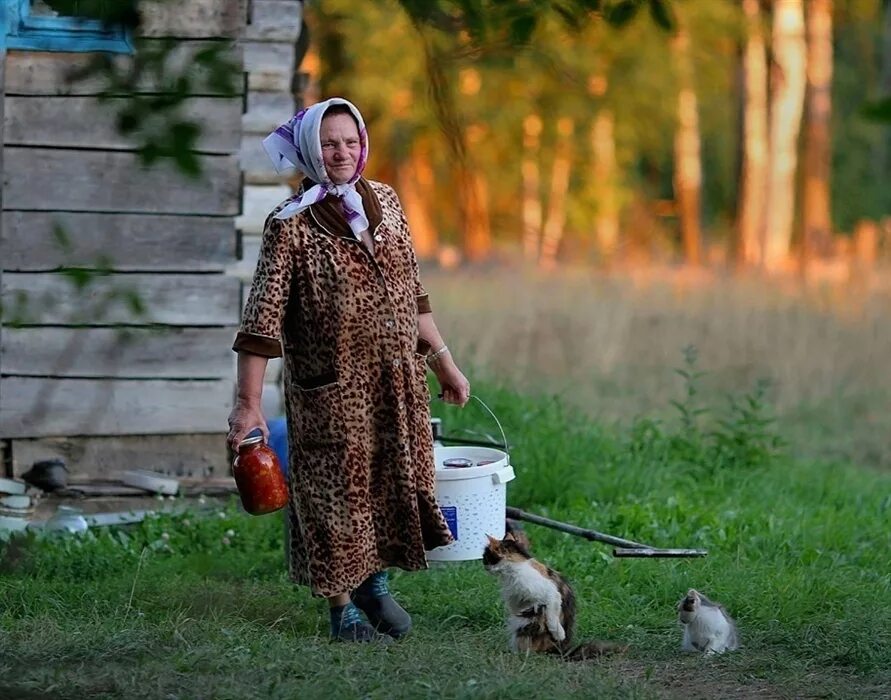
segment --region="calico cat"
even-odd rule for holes
[[[738,635],[735,623],[720,604],[715,603],[694,589],[690,589],[687,594],[678,604],[679,620],[684,628],[682,643],[682,651],[699,651],[708,654],[721,653],[738,648]]]
[[[488,536],[488,543],[483,554],[483,563],[487,571],[499,579],[502,586],[502,594],[508,613],[508,630],[510,634],[510,647],[512,651],[556,654],[567,660],[584,660],[628,648],[609,642],[589,642],[573,646],[572,641],[576,612],[576,601],[572,587],[560,574],[533,558],[525,547],[510,532],[501,540]]]

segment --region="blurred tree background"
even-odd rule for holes
[[[456,0],[451,2],[317,0],[306,5],[310,47],[301,70],[310,73],[309,101],[339,94],[356,102],[367,119],[373,152],[368,175],[395,183],[409,215],[420,256],[445,262],[524,260],[545,269],[562,263],[619,264],[645,261],[732,264],[776,270],[795,269],[802,260],[826,259],[845,251],[859,228],[874,253],[891,235],[891,127],[882,122],[891,90],[891,1],[882,0],[762,0],[573,2]]]

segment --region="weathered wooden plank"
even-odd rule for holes
[[[291,173],[276,173],[271,161],[263,148],[260,138],[245,138],[242,144],[239,160],[240,166],[244,174],[244,181],[246,185],[280,185],[286,182]]]
[[[224,37],[237,39],[245,22],[246,14],[246,0],[179,0],[175,2],[163,1],[140,3],[142,18],[141,34],[147,37],[207,38]]]
[[[0,266],[11,271],[45,271],[63,266],[96,268],[100,262],[117,271],[220,271],[235,261],[235,226],[233,217],[209,217],[164,215],[5,211],[0,219],[0,248],[2,255]],[[64,230],[64,243],[59,237],[57,226]]]
[[[271,42],[258,42],[246,41],[241,44],[244,50],[244,67],[248,74],[248,91],[260,91],[289,93],[293,74],[295,57],[295,46],[291,43]]]
[[[17,477],[29,469],[35,461],[49,459],[64,459],[73,480],[89,477],[114,477],[123,471],[133,469],[151,470],[176,476],[199,476],[226,475],[230,471],[224,426],[214,433],[194,435],[161,435],[74,437],[22,439],[11,440],[13,472]]]
[[[72,73],[83,69],[93,58],[89,53],[13,52],[7,55],[6,95],[96,95],[106,87],[102,80],[96,77],[70,82],[69,77]],[[178,42],[166,61],[166,74],[180,74],[188,67],[189,73],[204,88],[195,94],[215,95],[221,92],[206,84],[206,80],[200,80],[202,68],[192,59],[196,53],[207,48],[207,42],[197,41]],[[158,92],[163,86],[155,76],[147,76],[138,89],[144,92]],[[237,66],[244,65],[241,45],[232,45],[229,55]],[[127,56],[117,56],[114,61],[124,68],[132,59]],[[233,86],[240,94],[244,82],[236,79]]]
[[[247,108],[242,117],[242,130],[247,138],[255,139],[260,141],[281,124],[287,121],[295,112],[294,99],[288,91],[278,93],[249,91],[247,97]]]
[[[8,308],[14,308],[16,299],[27,299],[26,306],[20,314],[20,321],[25,325],[101,325],[124,324],[145,325],[152,323],[189,326],[231,326],[238,323],[240,292],[241,283],[236,279],[222,275],[208,274],[112,274],[94,278],[79,288],[76,279],[57,273],[7,273],[3,277],[2,298]],[[136,299],[145,311],[137,314],[132,306]]]
[[[0,435],[6,438],[59,436],[218,433],[226,429],[226,419],[232,404],[234,386],[231,380],[190,381],[186,380],[129,381],[123,380],[61,379],[18,377],[3,377],[0,410]]]
[[[251,4],[250,20],[244,31],[244,38],[253,41],[285,41],[293,43],[299,37],[303,22],[303,3],[297,0],[254,0]]]
[[[21,145],[113,149],[133,149],[137,144],[136,139],[118,133],[115,122],[119,104],[123,100],[117,99],[101,104],[93,97],[55,96],[11,96],[6,98],[5,113],[6,145]],[[227,154],[238,152],[242,136],[242,98],[196,97],[188,100],[183,107],[182,116],[201,124],[201,134],[195,146],[198,151]]]
[[[4,163],[3,154],[4,132],[5,90],[6,62],[5,35],[0,41],[0,173],[3,172]],[[4,239],[5,224],[0,217],[0,261],[4,260],[7,254]],[[4,332],[3,325],[3,321],[4,313],[0,313],[0,342],[2,342]],[[2,288],[3,278],[3,266],[0,262],[0,288]],[[0,211],[2,211],[3,199],[3,188],[0,186]],[[0,362],[0,376],[2,376],[2,362]],[[3,474],[3,469],[0,465],[0,474]],[[0,31],[5,31],[5,27],[0,27]],[[0,457],[4,456],[0,449]]]
[[[200,179],[189,179],[175,171],[169,162],[150,168],[143,167],[133,153],[104,151],[85,151],[6,146],[4,150],[3,205],[8,210],[22,209],[48,211],[90,211],[164,213],[206,215],[237,214],[239,210],[240,174],[236,156],[199,156],[204,172]]]
[[[258,255],[262,239],[261,235],[249,234],[242,237],[242,259],[236,263],[227,268],[227,274],[237,277],[245,283],[249,285],[253,278],[258,259]]]
[[[290,188],[284,185],[268,186],[253,185],[244,187],[243,214],[236,219],[236,226],[245,233],[262,234],[266,219],[272,210],[280,203],[292,194]]]
[[[231,347],[235,333],[233,328],[177,328],[166,327],[110,329],[91,328],[30,327],[5,329],[0,346],[0,364],[5,375],[113,378],[176,379],[205,378],[233,378],[235,357]]]

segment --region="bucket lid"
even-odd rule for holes
[[[437,480],[450,480],[473,479],[490,475],[509,465],[508,456],[505,452],[492,448],[473,446],[455,446],[443,447],[435,446],[434,450],[435,474]],[[446,467],[444,461],[454,459],[469,459],[475,464],[482,462],[489,462],[480,466],[453,468]]]

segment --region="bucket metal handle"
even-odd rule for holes
[[[471,394],[470,397],[474,399],[491,415],[498,427],[501,434],[505,452],[508,457],[508,463],[510,463],[510,459],[509,448],[505,433],[499,420],[495,414],[483,400],[475,394]]]

